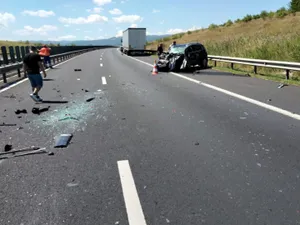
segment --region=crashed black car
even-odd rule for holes
[[[207,52],[205,48],[202,44],[198,43],[190,43],[186,44],[178,44],[174,46],[172,46],[169,52],[161,54],[157,63],[158,70],[163,71],[171,71],[175,72],[176,71],[187,70],[196,67],[203,69],[206,69],[208,66],[208,57]]]

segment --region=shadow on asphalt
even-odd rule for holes
[[[69,102],[67,101],[55,101],[47,100],[43,100],[42,104],[43,103],[50,104],[66,104]]]
[[[49,79],[45,78],[47,79],[43,79],[43,81],[54,81],[54,79]]]

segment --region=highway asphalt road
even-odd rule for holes
[[[300,225],[300,201],[299,188],[300,182],[299,145],[300,123],[298,119],[276,112],[271,108],[265,108],[173,74],[160,73],[154,77],[150,72],[151,67],[137,60],[152,62],[154,58],[140,57],[134,59],[123,55],[114,48],[86,53],[73,59],[48,72],[48,79],[40,96],[49,103],[35,104],[28,96],[30,89],[27,81],[6,90],[0,90],[0,123],[16,124],[16,126],[0,126],[0,139],[3,149],[5,144],[11,144],[15,149],[33,146],[44,148],[55,155],[40,154],[0,160],[0,224],[27,225],[59,225],[63,224],[82,225],[112,224],[129,225],[198,225],[202,224],[227,225],[255,224],[264,225]],[[299,110],[299,100],[293,94],[289,102],[283,101],[292,93],[299,93],[298,88],[288,87],[280,89],[273,83],[223,74],[223,82],[208,74],[214,71],[208,70],[196,75],[185,75],[225,89],[250,98],[294,112]],[[73,138],[68,148],[54,149],[55,137],[72,132]],[[49,107],[49,111],[37,115],[30,112],[33,107]],[[265,97],[260,97],[266,93],[273,97],[272,101],[265,102]],[[27,114],[14,114],[17,109],[27,109]],[[248,83],[261,85],[261,89],[251,87]],[[277,101],[276,96],[285,96]],[[77,67],[83,71],[74,72]],[[227,76],[232,82],[225,82]],[[238,84],[245,85],[238,90]],[[85,101],[94,97],[89,103]]]

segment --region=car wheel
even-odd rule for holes
[[[206,58],[202,60],[202,65],[200,66],[204,69],[206,69],[208,66],[208,62],[207,58]]]

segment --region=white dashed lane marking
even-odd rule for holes
[[[105,85],[107,84],[106,78],[104,77],[102,77],[102,84]]]
[[[139,199],[134,180],[128,160],[124,160],[122,161],[118,161],[118,166],[121,183],[127,214],[129,225],[147,225],[145,219],[141,204]]]

